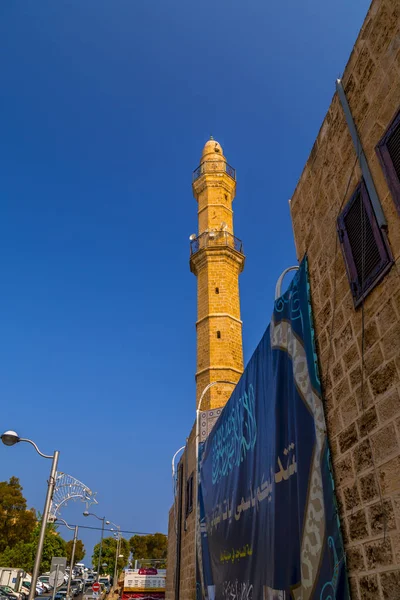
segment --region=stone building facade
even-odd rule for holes
[[[353,600],[400,600],[400,5],[399,0],[373,0],[340,82],[360,139],[355,149],[339,94],[335,94],[290,203],[290,207],[298,260],[308,254],[312,303],[328,430],[332,455],[336,488]],[[237,382],[243,369],[238,277],[243,265],[241,246],[233,236],[231,205],[234,195],[234,173],[224,159],[222,149],[211,140],[206,145],[202,159],[206,165],[196,174],[193,189],[199,204],[199,235],[193,240],[191,268],[198,278],[198,311],[197,404],[204,389],[210,382],[220,380]],[[193,600],[195,596],[195,557],[194,514],[195,426],[191,432],[178,467],[177,493],[169,517],[167,600]],[[215,409],[225,404],[232,390],[232,385],[215,386],[204,398],[201,408]],[[213,229],[222,241],[224,231],[232,235],[222,246],[218,257],[201,240],[213,241]],[[364,158],[371,176],[372,188],[360,166]],[[226,295],[220,289],[222,272]]]
[[[290,203],[298,260],[308,253],[311,293],[328,428],[334,467],[335,480],[353,599],[400,599],[400,193],[400,3],[396,0],[373,0],[341,80],[359,136],[358,157],[362,145],[386,224],[381,227],[365,187],[364,180],[339,96],[335,94]],[[369,281],[360,282],[362,268],[366,279],[371,270]],[[360,197],[367,196],[364,210]]]

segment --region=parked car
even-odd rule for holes
[[[75,585],[71,583],[70,592],[73,597],[78,596],[80,594],[80,590],[79,586],[75,584]]]
[[[40,583],[46,592],[50,591],[52,588],[52,587],[49,582],[49,576],[43,576],[40,576],[37,581],[38,585]]]
[[[90,588],[86,590],[83,596],[83,600],[99,600],[100,596],[96,593]]]
[[[52,587],[49,582],[49,576],[45,575],[41,575],[38,579],[38,583],[41,582],[47,589],[48,592]]]
[[[20,600],[21,596],[21,594],[14,591],[11,587],[4,585],[0,585],[0,592],[1,592],[6,595],[10,598],[14,598],[15,599]]]
[[[65,600],[67,593],[67,586],[61,586],[57,591],[55,595],[55,600]]]
[[[26,580],[24,580],[22,584],[22,586],[21,591],[26,594],[24,595],[29,595],[31,586],[31,582]],[[38,596],[42,595],[44,590],[43,589],[39,583],[36,587],[36,595]]]
[[[73,580],[72,578],[71,585],[79,586],[78,587],[80,592],[83,590],[84,584],[82,579],[78,578],[74,578]]]

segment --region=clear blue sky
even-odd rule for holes
[[[167,513],[172,499],[170,463],[173,452],[183,444],[195,418],[196,280],[189,270],[189,235],[196,231],[196,204],[191,191],[191,176],[210,133],[222,144],[228,160],[237,170],[238,182],[235,204],[235,234],[243,240],[247,261],[240,281],[245,357],[247,363],[270,318],[276,278],[295,258],[288,203],[332,97],[335,79],[343,70],[369,5],[369,0],[221,0],[2,0],[0,7],[0,137],[1,251],[0,356],[1,429],[12,429],[37,441],[43,451],[61,450],[60,469],[80,479],[98,493],[98,513],[133,531],[167,531]],[[0,449],[0,480],[19,475],[30,505],[42,510],[49,464],[27,445]],[[62,515],[73,522],[83,522],[82,505],[71,505]],[[90,550],[98,534],[86,533],[82,537]]]

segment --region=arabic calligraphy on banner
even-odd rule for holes
[[[237,549],[225,550],[221,553],[220,558],[220,563],[227,562],[231,562],[233,563],[243,558],[247,558],[248,556],[252,556],[253,552],[252,548],[249,544],[245,544],[241,549]]]
[[[233,517],[237,522],[243,513],[252,508],[258,509],[260,503],[267,499],[271,501],[273,490],[275,485],[287,480],[292,476],[297,473],[297,465],[295,455],[293,451],[295,447],[294,443],[290,443],[287,448],[284,449],[283,454],[286,459],[286,468],[284,468],[280,457],[278,456],[277,462],[279,469],[274,473],[272,472],[270,478],[265,480],[263,475],[261,482],[254,490],[250,487],[249,495],[245,499],[242,497],[240,503],[233,507],[232,503],[228,498],[221,503],[216,505],[210,516],[206,516],[206,521],[207,533],[211,536],[214,528],[218,526],[221,521],[231,520]]]
[[[252,451],[256,443],[257,435],[257,429],[255,411],[255,398],[253,385],[249,385],[248,390],[243,393],[229,408],[226,416],[221,427],[216,427],[216,434],[213,439],[212,452],[212,482],[215,484],[230,473],[234,468],[239,466],[245,459],[248,453]]]
[[[343,545],[337,518],[319,377],[316,367],[306,259],[297,272],[287,292],[276,302],[271,322],[208,438],[199,448],[199,497],[198,512],[200,520],[196,542],[198,553],[198,600],[310,600],[324,598],[328,590],[332,597],[348,600],[349,596],[345,569]]]

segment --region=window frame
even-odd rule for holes
[[[355,308],[359,306],[365,298],[382,279],[391,267],[393,263],[393,257],[387,240],[386,233],[379,228],[369,195],[363,179],[361,179],[354,191],[350,199],[344,207],[337,220],[337,231],[342,249],[343,256]],[[367,277],[362,288],[359,282],[359,278],[351,246],[345,221],[347,215],[357,198],[359,194],[365,209],[380,256],[381,261]]]
[[[396,206],[397,210],[400,216],[400,179],[395,170],[387,145],[389,139],[397,127],[400,127],[400,108],[392,120],[383,136],[376,146],[375,150],[378,156],[386,181]]]

